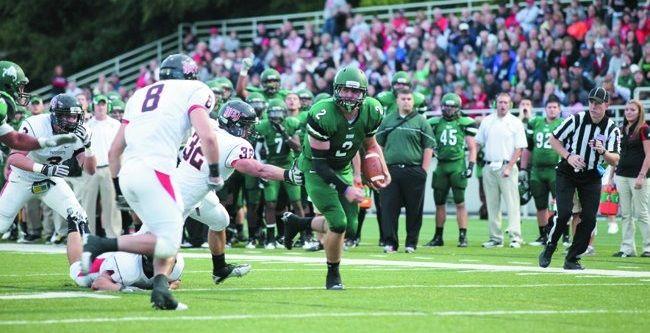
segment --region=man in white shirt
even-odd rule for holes
[[[527,144],[524,127],[521,121],[509,112],[512,107],[511,97],[506,93],[502,93],[497,96],[496,112],[486,117],[480,124],[476,140],[483,148],[486,164],[483,170],[483,179],[487,204],[489,224],[489,240],[482,245],[486,248],[503,247],[503,233],[501,229],[501,199],[503,199],[507,207],[509,225],[507,229],[511,239],[510,248],[520,248],[522,241],[521,235],[520,206],[518,187],[518,171],[516,163]]]
[[[95,175],[87,175],[83,178],[85,182],[85,187],[81,198],[81,202],[90,219],[89,228],[92,234],[96,234],[94,217],[96,216],[97,198],[99,193],[101,200],[101,223],[108,237],[114,238],[121,235],[122,221],[121,214],[117,207],[115,199],[115,191],[113,186],[112,179],[108,166],[108,152],[115,137],[120,127],[120,122],[108,116],[108,97],[100,95],[93,100],[94,110],[94,116],[88,121],[86,125],[93,134],[92,148],[96,155],[97,161],[97,169]]]

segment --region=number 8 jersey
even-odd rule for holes
[[[191,124],[189,115],[196,110],[207,109],[208,113],[212,111],[215,99],[214,94],[207,85],[202,82],[194,80],[163,80],[138,90],[134,94],[128,101],[122,122],[129,125],[125,128],[125,136],[126,146],[123,156],[123,163],[130,161],[143,164],[153,169],[169,174],[175,169],[177,153],[181,144],[189,134]]]

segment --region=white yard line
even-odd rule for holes
[[[41,325],[75,324],[88,323],[116,323],[148,321],[152,322],[175,321],[208,321],[274,319],[309,319],[353,317],[452,317],[456,316],[463,317],[515,316],[526,315],[565,315],[598,314],[643,315],[650,312],[642,310],[616,310],[594,309],[578,309],[574,310],[506,310],[484,311],[446,311],[429,313],[421,312],[353,312],[331,313],[322,312],[314,313],[303,313],[289,314],[285,313],[275,314],[244,314],[201,316],[170,316],[166,317],[158,316],[107,317],[39,320],[0,320],[0,326]]]
[[[477,271],[512,272],[559,273],[573,275],[590,275],[637,278],[650,278],[650,271],[634,271],[599,269],[587,269],[578,271],[564,270],[561,268],[542,268],[534,266],[458,263],[431,262],[417,261],[403,261],[383,259],[342,259],[342,266],[381,266],[456,270]],[[228,254],[228,260],[256,261],[286,263],[313,264],[325,264],[325,258],[321,257],[307,257],[257,255],[235,254]],[[15,244],[5,243],[0,245],[0,251],[25,252],[60,253],[64,253],[66,249],[51,246],[28,244]],[[208,253],[184,253],[185,258],[202,258],[207,259],[212,256]],[[386,255],[371,255],[383,258]],[[555,259],[561,263],[561,257]]]
[[[26,293],[16,294],[0,295],[0,300],[13,300],[36,299],[50,299],[73,298],[83,298],[106,299],[116,299],[120,297],[116,296],[108,295],[96,293],[78,292],[42,292],[40,293]]]

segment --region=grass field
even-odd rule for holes
[[[385,255],[377,245],[377,228],[374,219],[369,219],[364,230],[361,246],[345,253],[341,271],[347,290],[338,292],[324,290],[325,265],[323,253],[307,253],[302,251],[230,249],[226,256],[229,262],[252,263],[253,271],[241,279],[231,279],[216,287],[211,280],[211,264],[207,250],[185,250],[186,264],[181,290],[176,292],[177,298],[189,306],[189,310],[181,312],[161,312],[150,309],[148,293],[94,293],[76,287],[68,277],[68,266],[61,247],[32,246],[22,247],[7,243],[0,243],[0,332],[171,332],[430,332],[434,331],[501,332],[647,332],[650,326],[650,258],[614,258],[610,255],[618,250],[620,234],[607,235],[605,222],[600,223],[595,256],[582,260],[588,270],[570,274],[561,270],[563,261],[562,250],[558,249],[550,270],[537,269],[538,247],[484,249],[479,246],[487,237],[486,221],[471,220],[469,231],[470,248],[456,248],[456,230],[451,222],[445,235],[446,247],[433,249],[422,247],[414,254],[401,253]],[[524,222],[524,238],[531,242],[537,234],[535,222],[528,220]],[[421,236],[420,244],[426,243],[432,235],[432,219],[426,219]],[[59,253],[35,253],[35,251],[57,249]],[[43,294],[50,292],[69,292],[58,294]]]

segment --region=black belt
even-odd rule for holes
[[[387,166],[392,167],[402,168],[413,167],[421,167],[421,165],[415,164],[390,164]]]
[[[502,161],[485,161],[485,163],[488,163],[501,162],[504,164],[508,164],[509,162],[509,160],[504,160]]]
[[[96,166],[97,169],[105,168],[109,166],[110,165],[104,165],[100,166]]]

